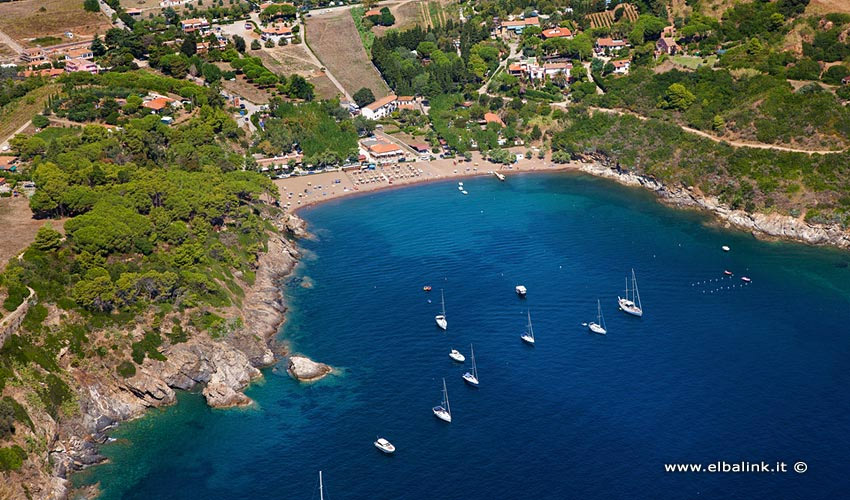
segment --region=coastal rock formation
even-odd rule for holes
[[[590,174],[615,180],[625,185],[643,187],[656,193],[662,201],[671,205],[706,210],[730,225],[751,232],[754,236],[793,240],[813,245],[830,245],[842,248],[850,248],[850,232],[837,225],[812,224],[800,219],[780,214],[748,213],[741,210],[733,210],[725,206],[715,197],[702,195],[689,188],[667,186],[655,179],[632,172],[593,163],[581,165],[580,170]]]
[[[318,380],[329,374],[332,370],[330,366],[312,360],[303,356],[290,356],[288,366],[288,371],[293,378],[300,381],[313,381]]]

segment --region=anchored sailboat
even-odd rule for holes
[[[441,302],[442,306],[441,313],[435,316],[435,320],[438,327],[439,327],[443,330],[447,330],[447,325],[445,305],[444,296],[443,290],[441,288]]]
[[[477,368],[472,344],[470,344],[471,355],[472,363],[472,372],[466,372],[462,377],[465,382],[474,387],[478,387],[479,383],[477,372]]]
[[[632,282],[632,287],[630,291],[629,286],[628,276],[626,280],[625,298],[618,297],[619,308],[628,314],[641,317],[643,313],[635,273],[632,268],[631,274]]]
[[[446,422],[450,423],[452,419],[451,413],[445,380],[443,377],[443,399],[440,405],[433,408],[432,410],[435,416],[440,419]]]
[[[522,336],[521,334],[521,339],[525,342],[531,345],[535,345],[535,341],[532,324],[530,316],[530,309],[528,312],[528,319],[527,330]]]
[[[589,330],[595,333],[603,335],[607,333],[607,329],[605,327],[604,318],[601,312],[601,304],[599,300],[597,302],[597,318],[596,322],[590,322],[588,325]]]

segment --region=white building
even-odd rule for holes
[[[287,42],[291,41],[294,37],[292,30],[290,27],[282,25],[271,25],[273,26],[263,27],[261,37],[263,41],[267,41],[271,40],[272,42],[277,43],[282,39],[286,40]]]
[[[376,120],[388,115],[398,108],[397,95],[391,94],[372,103],[363,107],[361,111],[362,116],[368,119]]]

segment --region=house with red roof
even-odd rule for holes
[[[542,35],[544,39],[559,38],[566,38],[571,39],[575,36],[569,28],[556,27],[542,31]]]

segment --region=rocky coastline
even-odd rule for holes
[[[27,474],[28,493],[34,498],[66,499],[70,492],[69,474],[106,460],[99,452],[99,445],[107,441],[106,432],[121,422],[141,417],[148,408],[165,406],[176,403],[176,390],[190,390],[200,387],[209,407],[226,408],[252,405],[252,400],[241,391],[262,375],[259,369],[274,364],[283,348],[274,345],[274,338],[284,320],[285,311],[280,284],[293,270],[299,257],[295,240],[306,236],[305,223],[294,214],[286,214],[273,221],[278,231],[270,236],[267,251],[259,256],[254,283],[245,287],[244,306],[237,311],[243,320],[242,327],[223,339],[214,339],[203,333],[195,334],[185,342],[170,345],[161,351],[166,361],[146,359],[133,376],[123,379],[112,371],[69,368],[78,392],[80,411],[77,416],[57,423],[47,415],[43,415],[44,422],[35,422],[45,435],[53,436],[48,445],[49,462],[53,467],[40,467]],[[313,369],[305,378],[312,380],[331,372],[329,367],[300,356],[293,356],[298,364]]]
[[[780,239],[818,246],[832,246],[844,249],[850,249],[850,232],[838,225],[811,224],[801,219],[779,214],[749,213],[742,210],[734,210],[723,204],[715,197],[702,194],[696,188],[687,186],[667,186],[656,179],[598,161],[590,163],[583,163],[578,167],[579,171],[600,177],[610,179],[627,186],[640,187],[651,191],[664,203],[675,207],[695,209],[710,213],[726,226],[750,232],[755,238],[774,240]]]

